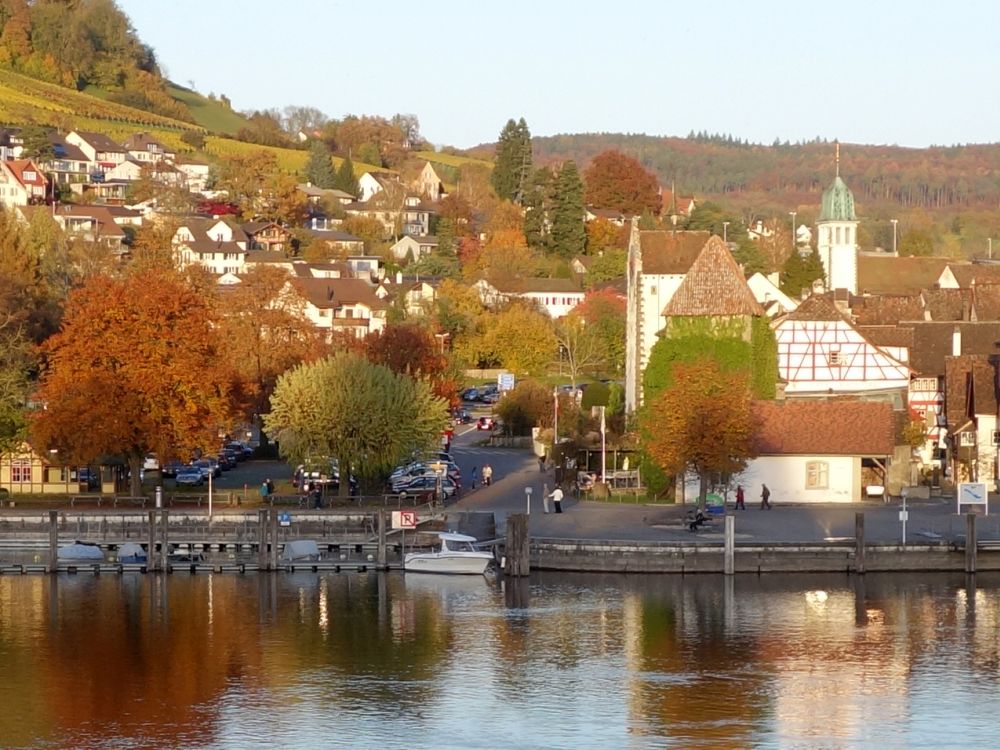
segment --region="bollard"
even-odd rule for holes
[[[966,517],[965,561],[965,572],[971,574],[976,573],[977,563],[977,546],[976,513],[968,513]]]
[[[734,574],[735,570],[734,560],[735,546],[734,524],[735,520],[732,515],[726,515],[725,520],[724,555],[724,574],[730,576]]]
[[[156,545],[156,527],[157,511],[152,510],[148,512],[148,536],[147,559],[147,570],[150,572],[157,570]]]
[[[508,517],[507,524],[507,535],[505,547],[506,562],[505,569],[506,574],[513,577],[526,576],[530,574],[530,561],[529,550],[530,540],[527,514],[513,514]]]
[[[56,573],[58,569],[58,522],[59,512],[55,510],[49,510],[49,550],[48,573]]]
[[[377,530],[378,536],[377,557],[376,562],[378,570],[385,570],[387,567],[387,545],[386,540],[387,536],[386,527],[386,515],[384,509],[379,509],[377,515]]]
[[[856,512],[855,517],[855,572],[861,574],[865,574],[865,555],[866,551],[865,542],[865,517],[863,512]]]

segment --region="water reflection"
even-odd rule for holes
[[[968,745],[992,742],[990,719],[1000,708],[998,685],[998,578],[953,576],[622,577],[547,574],[499,583],[476,577],[296,573],[284,575],[0,577],[0,705],[0,744],[4,747],[266,747],[280,742],[295,747],[371,747],[387,743],[408,747],[658,747],[835,746],[935,747],[952,741],[957,726]]]

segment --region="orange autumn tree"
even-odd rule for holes
[[[30,433],[33,444],[44,450],[57,450],[61,462],[77,464],[94,463],[116,457],[128,463],[131,471],[131,494],[141,493],[140,470],[144,457],[153,451],[163,460],[189,457],[192,451],[214,448],[220,427],[228,427],[231,413],[230,387],[221,362],[219,331],[209,302],[176,272],[162,271],[154,283],[146,275],[126,275],[120,278],[94,277],[70,295],[61,330],[42,345],[43,370],[35,401],[43,406],[31,416]]]
[[[386,366],[395,373],[408,375],[416,379],[428,379],[434,394],[454,406],[459,405],[458,391],[460,383],[460,372],[452,363],[445,351],[445,342],[418,323],[388,324],[382,331],[368,336],[365,340],[365,354],[371,362]]]
[[[748,375],[745,371],[725,371],[712,359],[703,358],[690,362],[678,362],[673,366],[670,384],[645,407],[641,419],[644,447],[649,456],[669,475],[680,477],[690,470],[699,476],[699,507],[704,510],[709,487],[713,474],[730,474],[742,471],[753,454],[754,422],[751,411],[752,399]]]

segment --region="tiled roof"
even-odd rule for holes
[[[947,265],[961,288],[965,289],[980,284],[991,284],[1000,283],[1000,265],[972,263],[956,263],[952,262]]]
[[[502,285],[496,285],[498,291],[523,294],[528,293],[545,294],[543,293],[574,294],[584,294],[579,286],[572,279],[556,278],[521,278]]]
[[[1000,322],[993,321],[981,322],[950,322],[916,321],[902,324],[914,330],[912,347],[910,351],[910,365],[916,373],[922,376],[941,376],[945,374],[945,358],[952,355],[953,332],[957,329],[961,334],[961,353],[986,355],[1000,352],[996,344],[1000,341]]]
[[[964,355],[956,357],[947,357],[945,361],[945,411],[949,428],[953,430],[960,427],[977,414],[997,415],[997,406],[995,372],[986,355]]]
[[[912,349],[914,340],[914,328],[892,325],[857,325],[856,329],[865,339],[874,345],[882,348],[891,347]]]
[[[643,274],[666,275],[681,275],[686,274],[711,236],[708,231],[687,231],[646,230],[638,232],[642,257],[642,270]]]
[[[218,241],[206,239],[196,239],[196,240],[180,243],[185,247],[200,255],[216,253],[234,253],[245,254],[247,251],[234,241]]]
[[[788,401],[758,401],[753,404],[752,411],[758,424],[754,444],[757,455],[813,455],[890,456],[894,451],[894,422],[892,408],[888,402],[834,400],[828,401],[792,400]]]
[[[919,294],[897,295],[880,294],[866,297],[855,298],[852,312],[856,323],[860,325],[886,325],[895,324],[905,320],[921,320],[925,319],[923,298]]]
[[[858,254],[858,289],[861,294],[915,294],[934,287],[949,261],[943,258],[878,256]]]
[[[31,159],[17,159],[4,162],[5,166],[9,168],[19,182],[23,185],[31,185],[42,186],[48,184],[40,168]],[[30,180],[25,180],[24,171],[34,171],[34,177]]]
[[[91,145],[95,150],[103,152],[115,152],[124,153],[126,149],[105,134],[88,131],[75,130],[74,132],[87,143]]]
[[[294,278],[291,283],[307,299],[316,307],[330,309],[346,304],[363,304],[372,309],[384,309],[387,304],[376,296],[372,287],[362,280],[357,279],[303,278]]]
[[[978,284],[971,290],[974,302],[973,306],[976,320],[983,321],[995,321],[1000,320],[1000,284]]]
[[[833,302],[827,295],[813,294],[799,304],[797,308],[786,316],[786,320],[813,321],[850,322],[836,307]]]
[[[331,242],[339,242],[362,243],[363,240],[347,232],[335,230],[306,229],[306,232],[314,238]]]
[[[763,316],[764,312],[747,284],[742,272],[725,243],[718,236],[711,236],[691,266],[684,279],[661,313],[666,317],[685,316],[725,316],[740,315]]]
[[[973,295],[971,289],[927,289],[921,295],[925,308],[925,318],[929,315],[929,320],[942,321],[958,321],[970,319]]]
[[[53,161],[73,161],[90,163],[90,159],[78,146],[66,142],[64,138],[53,132],[48,137],[53,146],[58,148]]]

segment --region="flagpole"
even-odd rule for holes
[[[558,387],[555,387],[553,392],[554,400],[554,417],[553,450],[554,452],[558,439]]]
[[[601,473],[601,479],[602,483],[606,484],[606,433],[605,406],[601,406],[601,440],[602,450]]]

